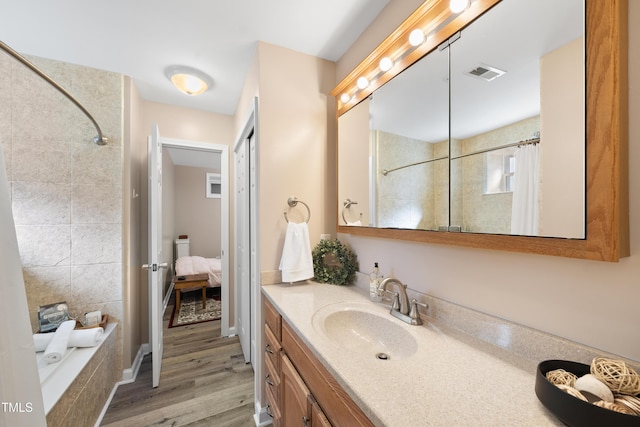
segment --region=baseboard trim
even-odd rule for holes
[[[143,350],[143,346],[141,346],[138,351],[133,361],[131,368],[124,369],[123,372],[122,379],[121,383],[133,382],[137,376],[138,372],[144,356]]]
[[[106,401],[99,416],[94,425],[94,427],[99,427],[119,386],[122,385],[134,382],[136,378],[144,356],[145,355],[150,353],[150,344],[142,344],[140,347],[132,364],[132,368],[123,369],[122,380],[114,384],[109,396]]]
[[[266,407],[262,407],[260,403],[256,401],[255,406],[254,421],[257,427],[261,427],[271,425],[273,421],[272,417],[268,415],[266,411]]]

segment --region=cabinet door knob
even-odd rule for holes
[[[269,344],[268,343],[265,347],[265,350],[267,353],[274,354],[274,353]]]
[[[265,381],[268,385],[273,386],[274,386],[274,384],[271,380],[270,378],[270,374],[267,374],[265,378]]]
[[[303,427],[306,427],[309,420],[306,416],[302,416]]]

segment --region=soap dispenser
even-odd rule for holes
[[[375,302],[382,302],[382,296],[378,288],[379,284],[382,279],[382,277],[379,272],[379,267],[377,262],[375,262],[373,271],[370,274],[370,299]]]

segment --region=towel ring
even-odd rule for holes
[[[345,224],[345,225],[349,225],[349,223],[346,218],[345,215],[345,211],[351,207],[351,205],[358,204],[358,202],[354,201],[352,201],[348,198],[344,200],[343,205],[342,214],[342,218]],[[362,215],[360,212],[359,219],[361,219]]]
[[[311,214],[309,206],[304,202],[300,200],[299,200],[295,197],[290,197],[287,202],[290,207],[295,207],[299,203],[303,204],[306,208],[307,210],[307,219],[304,221],[307,223],[309,222]],[[289,222],[286,211],[284,211],[284,216],[287,223]]]

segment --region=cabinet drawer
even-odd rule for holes
[[[269,388],[266,388],[266,395],[267,405],[266,409],[267,413],[271,418],[273,423],[273,427],[279,427],[283,426],[282,421],[281,413],[280,411],[279,404],[271,392]]]
[[[267,372],[265,376],[265,388],[270,390],[274,399],[274,403],[279,407],[281,402],[280,395],[280,386],[281,384],[280,375],[269,358],[265,358],[265,363]]]
[[[282,319],[280,314],[267,299],[263,297],[264,299],[264,308],[265,322],[271,329],[277,341],[281,341],[282,337],[281,332],[281,327]]]
[[[277,340],[274,334],[269,326],[265,324],[265,348],[266,360],[269,360],[272,364],[275,370],[275,374],[279,377],[281,372],[280,367],[280,355],[282,348],[279,340]]]

